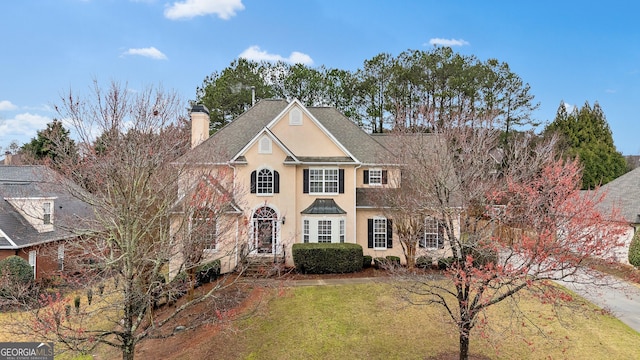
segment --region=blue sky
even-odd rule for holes
[[[24,144],[57,115],[52,109],[66,90],[85,94],[95,78],[104,88],[113,80],[125,83],[133,90],[156,86],[177,91],[186,100],[194,99],[196,89],[208,74],[226,68],[234,58],[245,57],[254,60],[280,60],[352,70],[362,67],[363,62],[382,52],[396,55],[407,49],[428,49],[435,44],[449,44],[458,52],[484,59],[494,58],[507,63],[530,87],[541,107],[533,115],[539,121],[552,121],[562,100],[572,107],[599,101],[609,122],[617,149],[626,155],[640,153],[640,27],[637,20],[640,8],[636,1],[469,1],[268,0],[67,0],[45,1],[22,0],[3,2],[0,16],[0,148],[5,149],[13,139]]]

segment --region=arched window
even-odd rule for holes
[[[255,193],[261,195],[272,195],[279,192],[279,172],[264,168],[257,171],[253,171],[251,174],[251,193]]]

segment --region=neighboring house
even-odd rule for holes
[[[393,187],[400,183],[400,166],[392,161],[394,156],[383,143],[365,132],[333,107],[306,107],[296,100],[261,100],[254,106],[208,138],[209,119],[208,110],[200,104],[191,110],[192,124],[192,149],[176,162],[191,167],[188,178],[183,180],[179,191],[183,193],[203,178],[197,173],[225,173],[217,177],[225,187],[234,189],[236,209],[231,228],[238,229],[243,222],[248,225],[246,231],[227,231],[208,248],[210,258],[222,257],[222,271],[229,271],[236,266],[240,247],[253,256],[281,259],[289,266],[293,266],[291,247],[293,243],[356,243],[362,246],[365,254],[373,257],[398,256],[404,261],[402,247],[393,231],[393,219],[385,217],[385,213],[368,194],[373,190]],[[428,232],[421,242],[423,246],[442,252],[444,241],[437,222],[427,223]],[[173,234],[177,239],[183,234],[173,222]],[[174,276],[177,269],[178,258],[170,266]]]
[[[74,240],[77,236],[71,229],[78,226],[79,219],[84,219],[92,213],[88,205],[72,196],[58,175],[52,170],[44,166],[21,166],[1,165],[0,170],[0,260],[12,255],[17,255],[27,260],[34,270],[34,278],[39,279],[63,271],[67,267],[66,258],[69,249],[65,247],[67,241]]]
[[[640,168],[637,168],[625,174],[602,186],[598,191],[605,193],[605,197],[600,205],[601,210],[606,211],[610,211],[614,208],[619,208],[622,218],[628,223],[628,229],[621,239],[624,244],[616,253],[616,260],[622,263],[629,264],[628,257],[629,246],[634,235],[640,228]]]

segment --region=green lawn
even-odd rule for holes
[[[176,358],[249,359],[261,360],[276,359],[422,359],[444,353],[457,353],[458,340],[456,329],[437,307],[413,307],[401,302],[395,294],[396,289],[391,284],[374,283],[361,285],[301,287],[277,291],[280,296],[266,298],[271,300],[263,304],[254,316],[235,324],[234,331],[226,331],[213,337],[206,328],[185,335],[189,344],[182,348],[177,342],[172,345],[182,355]],[[518,307],[536,326],[521,318],[513,317],[511,304],[500,304],[488,312],[491,326],[472,333],[471,354],[494,359],[639,359],[640,334],[619,321],[588,304],[579,304],[580,312],[576,313],[561,309],[557,312],[524,294],[519,300]],[[114,359],[120,356],[111,349],[103,348],[95,354],[97,359]],[[199,332],[201,336],[202,341],[194,339]],[[9,314],[0,314],[0,321]],[[63,358],[74,358],[71,353]]]
[[[242,334],[225,335],[225,348],[235,349],[238,359],[420,359],[447,352],[457,352],[457,331],[435,307],[410,307],[396,299],[393,286],[381,284],[361,285],[293,288],[285,295],[270,302],[260,315],[241,323]],[[512,321],[511,308],[508,304],[497,306],[490,313],[494,325],[482,333],[472,333],[471,354],[480,354],[495,359],[638,359],[639,334],[614,318],[603,314],[586,304],[578,316],[561,310],[561,321],[557,321],[557,314],[533,299],[519,301],[519,306],[539,327],[520,321]],[[209,354],[215,354],[217,349],[211,349]]]

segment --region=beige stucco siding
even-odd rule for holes
[[[378,257],[395,256],[400,257],[402,264],[406,263],[406,260],[403,255],[402,246],[399,241],[397,235],[394,230],[393,237],[392,248],[388,249],[380,249],[368,248],[368,219],[379,217],[385,217],[383,213],[379,210],[373,209],[358,209],[356,216],[357,226],[356,230],[357,236],[357,244],[361,245],[363,249],[364,255],[369,255],[374,258]]]
[[[357,168],[356,183],[356,188],[379,188],[383,187],[388,188],[395,188],[400,187],[400,180],[401,172],[399,168],[382,165],[365,165]],[[365,170],[373,170],[371,169],[386,170],[387,172],[387,184],[383,185],[373,185],[364,183],[364,174]]]
[[[285,113],[273,126],[270,130],[292,151],[295,156],[302,157],[315,156],[330,157],[342,157],[347,155],[315,122],[311,120],[303,110],[302,115],[302,125],[290,125],[289,120],[289,113]]]
[[[218,227],[219,231],[218,236],[218,242],[216,248],[211,250],[204,250],[201,264],[220,259],[221,263],[221,272],[226,273],[232,271],[238,263],[239,257],[238,251],[239,245],[246,233],[246,225],[241,215],[234,214],[230,214],[220,217]],[[169,263],[169,279],[175,277],[183,268],[184,259],[183,246],[185,239],[184,237],[188,234],[189,219],[180,213],[175,213],[170,222],[173,245]]]

